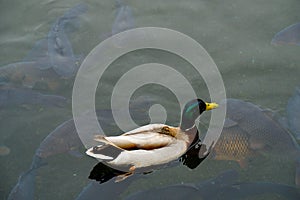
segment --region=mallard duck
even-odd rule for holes
[[[95,140],[101,142],[102,144],[91,148],[86,151],[87,155],[96,158],[111,167],[128,171],[129,175],[139,168],[146,168],[165,164],[169,162],[177,159],[185,153],[194,139],[197,133],[197,128],[195,125],[195,120],[199,117],[202,112],[216,108],[219,105],[215,103],[207,103],[198,98],[190,101],[186,104],[182,113],[181,123],[179,127],[174,127],[163,124],[149,124],[125,133],[119,136],[111,136],[107,137],[100,135],[95,135]]]

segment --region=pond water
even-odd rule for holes
[[[102,41],[119,32],[136,27],[160,27],[175,30],[189,36],[203,46],[215,63],[222,77],[226,91],[226,97],[252,103],[253,109],[258,105],[261,109],[249,113],[252,117],[266,109],[274,111],[264,115],[263,119],[274,120],[269,127],[265,128],[265,123],[246,118],[243,123],[252,127],[251,132],[257,135],[252,139],[246,134],[247,147],[254,151],[253,155],[240,155],[242,148],[230,149],[229,144],[235,137],[229,137],[225,150],[210,156],[194,169],[178,164],[143,175],[131,177],[115,185],[113,179],[106,183],[90,187],[90,196],[85,198],[114,199],[126,199],[155,198],[158,194],[167,195],[174,195],[177,190],[184,194],[182,198],[199,199],[213,199],[222,196],[232,200],[236,192],[238,198],[257,199],[284,199],[274,191],[282,191],[291,199],[298,197],[296,182],[300,183],[300,164],[294,161],[298,159],[297,140],[297,121],[300,122],[298,111],[291,114],[293,122],[288,122],[286,109],[289,99],[294,95],[290,111],[300,109],[300,95],[294,92],[300,84],[300,51],[299,40],[291,44],[277,45],[271,42],[275,34],[286,27],[299,22],[300,3],[296,0],[267,0],[263,1],[211,0],[154,0],[150,1],[130,0],[73,1],[67,0],[57,1],[53,0],[37,1],[3,0],[1,2],[0,61],[0,199],[7,199],[16,184],[21,174],[25,172],[18,184],[23,190],[33,194],[13,199],[53,199],[76,199],[81,192],[91,181],[88,177],[91,171],[98,161],[86,155],[86,150],[78,138],[66,137],[67,133],[77,132],[72,121],[62,131],[59,126],[72,118],[72,94],[76,71],[86,56]],[[174,68],[187,79],[198,97],[210,102],[208,87],[202,78],[188,61],[172,53],[157,49],[144,48],[116,58],[103,74],[97,88],[95,103],[103,130],[108,135],[118,135],[123,130],[113,122],[110,103],[113,89],[120,78],[135,66],[147,63],[160,63]],[[145,84],[135,90],[132,96],[133,114],[136,124],[143,125],[150,122],[147,112],[152,105],[160,104],[165,110],[158,106],[151,110],[151,120],[155,122],[165,122],[173,127],[180,124],[181,108],[175,94],[166,87],[156,84]],[[184,90],[175,75],[158,73],[154,80],[171,80],[183,95]],[[211,114],[206,111],[197,122],[201,131],[206,132]],[[43,140],[54,130],[64,133],[65,139],[59,139],[53,143]],[[44,158],[41,167],[32,171],[28,171],[37,152]],[[243,103],[232,104],[228,108],[233,117],[243,107]],[[233,184],[251,182],[250,186],[237,192],[233,190]],[[272,194],[253,196],[257,187],[264,187]],[[163,191],[153,190],[140,194],[135,194],[147,189],[171,186]],[[120,103],[116,108],[121,115],[129,106]],[[209,179],[223,185],[216,187]],[[284,136],[276,132],[283,127]],[[126,124],[129,130],[137,127]],[[223,130],[230,131],[231,124]],[[223,179],[220,174],[230,177]],[[191,191],[196,187],[200,192]],[[134,101],[142,95],[142,100]],[[44,149],[37,150],[42,144]],[[235,170],[228,173],[224,170]],[[173,184],[184,184],[179,187]],[[295,131],[288,133],[287,129]]]

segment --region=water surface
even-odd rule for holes
[[[154,26],[174,29],[190,36],[202,45],[211,56],[218,67],[224,81],[228,98],[240,99],[275,111],[281,116],[285,116],[288,99],[293,95],[296,87],[300,85],[300,47],[291,45],[274,46],[270,43],[275,34],[286,27],[299,22],[300,3],[296,0],[239,1],[235,0],[220,1],[192,0],[181,1],[177,0],[154,0],[150,1],[126,0],[126,5],[130,6],[130,13],[124,13],[131,18],[128,28],[134,27]],[[32,104],[10,105],[0,108],[0,145],[9,148],[9,153],[0,156],[0,199],[6,199],[12,189],[17,183],[19,175],[30,167],[33,156],[43,139],[58,126],[72,117],[71,101],[73,78],[57,79],[57,87],[49,87],[39,80],[33,91],[46,95],[57,95],[70,100],[64,107],[51,107],[40,104]],[[0,63],[2,67],[12,63],[23,62],[38,41],[46,38],[54,23],[68,10],[81,2],[65,0],[61,1],[15,0],[11,1],[2,1],[0,9]],[[228,169],[235,169],[240,173],[240,181],[261,181],[287,184],[291,186],[295,186],[295,164],[293,160],[279,158],[267,155],[263,156],[254,156],[243,169],[234,161],[207,159],[195,169],[191,170],[181,165],[156,171],[132,182],[122,194],[123,198],[135,192],[157,186],[196,182],[215,177],[221,172]],[[76,156],[63,153],[47,157],[48,164],[37,170],[35,181],[35,199],[74,199],[90,181],[87,177],[90,171],[97,161],[84,155],[84,147],[78,149],[83,156]],[[96,95],[96,107],[102,109],[110,109],[110,95],[114,85],[123,74],[134,66],[150,62],[162,63],[173,67],[185,75],[201,98],[209,100],[209,95],[203,79],[195,75],[191,65],[176,55],[158,50],[147,49],[124,55],[113,63],[105,73],[105,77],[102,81]],[[121,27],[120,31],[128,29],[122,24],[117,26],[115,20],[120,17],[116,11],[128,12],[124,9],[118,9],[114,1],[105,0],[101,1],[85,1],[88,6],[87,11],[78,18],[78,25],[70,27],[66,32],[73,54],[84,57],[102,40],[119,31],[115,27]],[[154,85],[141,87],[134,96],[145,95],[151,97],[166,108],[168,116],[167,122],[172,125],[178,125],[180,118],[180,110],[174,95],[164,87]],[[120,130],[116,127],[110,127],[111,135],[118,135]],[[141,125],[150,121],[136,121]],[[20,82],[13,87],[22,88]],[[209,118],[208,114],[202,118]],[[75,57],[72,58],[73,65]]]

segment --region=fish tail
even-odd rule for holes
[[[124,0],[115,0],[115,4],[117,8],[125,5],[126,4],[122,1]]]
[[[62,19],[69,20],[75,18],[80,15],[85,13],[88,9],[88,8],[87,4],[83,3],[79,3],[81,4],[78,4],[72,8],[67,11],[63,16]]]

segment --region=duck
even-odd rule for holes
[[[180,127],[175,127],[164,124],[149,124],[135,129],[118,136],[111,136],[95,135],[94,140],[101,144],[90,148],[86,152],[86,154],[97,159],[101,162],[115,169],[126,171],[126,176],[133,174],[138,169],[148,168],[154,166],[161,166],[179,158],[181,156],[186,152],[198,133],[197,127],[195,125],[195,120],[205,111],[211,110],[218,107],[218,103],[207,103],[200,99],[193,99],[186,104],[182,112]]]

